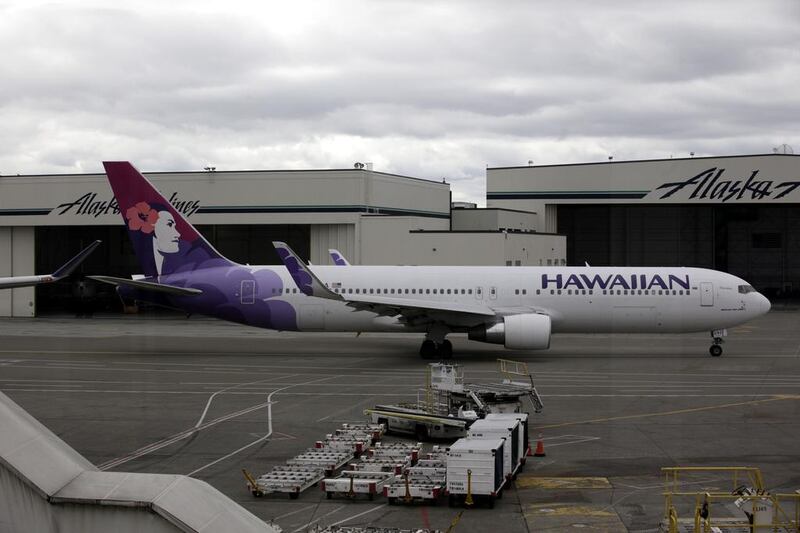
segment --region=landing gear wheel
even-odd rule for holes
[[[423,359],[431,359],[436,357],[437,352],[437,348],[435,342],[431,340],[425,340],[422,344],[420,350],[420,354]]]
[[[718,357],[722,355],[723,350],[721,346],[717,344],[713,344],[709,349],[709,352],[711,356],[716,357]]]
[[[438,347],[439,354],[442,359],[451,359],[453,354],[452,343],[448,340],[444,340]]]

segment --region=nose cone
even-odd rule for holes
[[[764,296],[758,292],[758,306],[760,310],[759,314],[763,315],[769,312],[771,308],[771,304],[769,300]]]

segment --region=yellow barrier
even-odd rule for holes
[[[694,532],[709,533],[713,527],[723,530],[732,528],[747,529],[753,532],[775,530],[800,533],[800,493],[790,494],[781,493],[771,494],[766,491],[764,482],[760,469],[753,467],[667,467],[661,469],[665,476],[665,505],[664,518],[671,533],[678,531],[678,517],[676,505],[678,499],[690,500],[694,505]],[[685,491],[680,488],[681,482],[686,481],[688,477],[700,474],[729,474],[731,485],[730,491]],[[717,517],[713,510],[721,504],[731,504],[738,501],[740,507],[753,510],[760,504],[772,509],[770,523],[753,524],[755,511],[748,516],[743,510],[741,518]],[[754,494],[748,494],[744,487],[752,490]]]

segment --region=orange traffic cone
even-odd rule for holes
[[[537,443],[536,449],[533,455],[533,456],[538,457],[545,457],[546,455],[541,434],[540,433]]]

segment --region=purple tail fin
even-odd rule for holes
[[[144,275],[150,277],[190,271],[198,269],[230,265],[234,264],[219,253],[200,234],[154,187],[130,162],[103,162],[109,182],[113,191]]]

